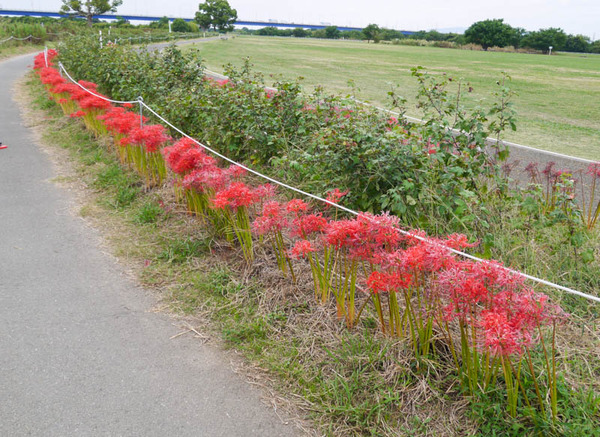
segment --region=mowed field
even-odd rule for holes
[[[245,36],[238,36],[224,40],[198,43],[191,47],[199,49],[209,69],[221,73],[225,64],[241,65],[243,57],[249,57],[257,70],[265,74],[270,85],[269,75],[274,74],[290,79],[302,76],[305,90],[310,93],[315,85],[323,85],[328,92],[349,94],[348,80],[353,80],[358,88],[357,98],[385,106],[388,92],[392,84],[397,87],[397,92],[408,99],[408,115],[419,117],[419,112],[415,107],[417,84],[410,71],[412,67],[423,66],[431,73],[438,74],[445,72],[454,78],[466,81],[474,88],[474,92],[466,96],[465,103],[470,106],[480,104],[489,106],[493,98],[491,94],[495,89],[503,71],[512,77],[511,87],[517,94],[513,99],[518,115],[518,130],[507,134],[505,139],[525,145],[594,160],[600,160],[600,55],[560,54],[551,56],[510,53],[503,53],[395,45],[367,44],[363,42]]]

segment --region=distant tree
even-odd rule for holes
[[[255,34],[262,36],[277,36],[278,34],[278,30],[277,28],[272,26],[268,26],[257,30]]]
[[[157,21],[151,22],[148,26],[149,28],[156,29],[163,29],[167,28],[168,30],[169,22],[170,21],[168,17],[164,16]]]
[[[552,46],[554,50],[563,50],[567,40],[567,35],[561,28],[549,28],[547,29],[542,29],[538,31],[531,32],[522,39],[522,46],[531,48],[542,51],[547,53],[549,51],[549,47]]]
[[[517,27],[513,29],[513,34],[512,36],[510,45],[511,45],[516,48],[520,48],[523,39],[527,34],[528,33],[526,29]]]
[[[116,12],[118,7],[122,4],[122,0],[62,0],[63,5],[59,11],[61,15],[65,15],[79,17],[83,17],[87,20],[87,24],[91,27],[95,16],[103,14],[107,12]]]
[[[363,29],[362,28],[362,32],[364,36],[368,43],[371,39],[375,42],[379,42],[379,37],[381,30],[377,24],[370,24]]]
[[[346,39],[349,40],[362,40],[364,39],[364,35],[362,31],[356,30],[349,30],[345,31],[340,31],[340,38]]]
[[[298,38],[306,37],[308,34],[308,32],[303,28],[298,27],[293,29],[292,34],[295,37],[300,37]]]
[[[448,34],[441,33],[435,30],[430,30],[432,31],[427,32],[424,38],[428,41],[443,41],[447,40],[447,36]]]
[[[411,33],[409,37],[411,39],[419,40],[426,39],[427,32],[422,30],[420,31],[416,31]]]
[[[396,39],[403,39],[407,36],[400,31],[391,29],[384,28],[381,28],[380,31],[379,36],[381,40],[390,41]]]
[[[158,24],[159,28],[167,28],[169,27],[169,23],[170,21],[168,17],[164,16],[159,19]]]
[[[181,18],[178,18],[173,21],[171,28],[173,32],[189,32],[191,31],[190,27],[186,21]]]
[[[454,43],[458,45],[463,45],[467,42],[463,34],[450,33],[448,34],[448,38],[447,40]]]
[[[337,26],[328,26],[324,28],[325,32],[325,37],[329,39],[336,39],[340,38],[340,31]]]
[[[227,0],[207,0],[203,3],[199,4],[199,11],[196,12],[195,19],[196,23],[204,30],[212,28],[219,32],[233,31],[235,21],[237,20],[237,11],[230,6]]]
[[[504,23],[502,19],[489,19],[474,23],[465,31],[464,35],[467,42],[481,45],[484,50],[486,50],[490,47],[504,47],[512,44],[512,41],[514,37],[514,29],[509,25]]]
[[[590,44],[590,52],[593,53],[600,53],[600,40],[598,40]]]
[[[564,48],[565,51],[571,52],[588,53],[591,47],[591,42],[589,38],[583,35],[568,35]]]

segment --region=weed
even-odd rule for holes
[[[208,240],[197,240],[190,238],[178,238],[166,242],[164,249],[157,255],[157,259],[172,264],[186,263],[192,258],[197,258],[205,255],[208,251],[210,246]]]
[[[135,217],[135,222],[141,224],[155,224],[164,213],[164,211],[158,203],[154,201],[145,201],[138,210]]]

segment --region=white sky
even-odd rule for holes
[[[534,30],[550,27],[560,27],[568,33],[586,35],[594,39],[600,39],[600,0],[419,0],[372,0],[366,1],[353,0],[229,0],[232,7],[238,10],[238,19],[255,21],[272,19],[309,24],[330,23],[342,26],[363,27],[370,23],[402,30],[418,30],[468,28],[473,22],[493,18],[503,18],[509,25]],[[199,0],[124,0],[118,12],[122,14],[169,16],[191,18],[198,9]],[[61,0],[0,0],[0,8],[11,9],[57,11],[62,4]]]

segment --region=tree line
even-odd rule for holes
[[[492,47],[502,47],[526,48],[546,52],[550,50],[587,53],[600,53],[600,40],[593,42],[588,36],[568,34],[559,28],[550,28],[533,31],[511,26],[502,19],[488,19],[471,24],[464,34],[452,33],[442,33],[435,30],[428,31],[406,32],[380,27],[376,24],[370,24],[361,30],[341,30],[336,26],[328,26],[324,28],[311,30],[300,27],[292,29],[281,29],[274,26],[265,27],[257,30],[241,29],[242,33],[270,36],[299,37],[308,37],[334,39],[344,38],[377,42],[384,41],[399,41],[405,39],[422,40],[438,42],[449,42],[455,45],[476,44],[487,50]],[[207,0],[200,4],[192,23],[179,18],[174,20],[171,27],[174,32],[189,32],[213,30],[220,32],[233,31],[238,12],[231,7],[227,0]],[[63,0],[61,14],[85,17],[90,26],[94,16],[108,12],[116,12],[118,6],[122,5],[122,0]],[[153,23],[149,27],[162,28],[169,28],[169,19],[165,16],[157,22]]]
[[[380,27],[375,24],[370,24],[361,30],[349,30],[343,31],[334,26],[329,26],[322,29],[313,30],[301,28],[287,29],[282,29],[272,26],[254,30],[246,28],[241,29],[242,33],[266,36],[299,37],[312,37],[316,38],[364,40],[368,42],[373,42],[407,40],[423,40],[433,42],[448,42],[460,46],[468,44],[478,44],[485,50],[494,47],[538,50],[547,53],[551,46],[553,51],[560,51],[590,53],[600,53],[600,40],[593,42],[588,36],[568,34],[559,28],[550,28],[530,31],[520,28],[514,28],[499,19],[482,21],[475,23],[466,30],[464,34],[439,32],[435,30],[427,31],[406,32]]]

